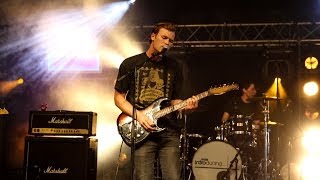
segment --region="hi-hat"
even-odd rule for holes
[[[284,124],[271,121],[269,121],[268,120],[267,125],[280,125],[280,126],[284,125]],[[263,125],[265,124],[265,122],[261,122],[258,124]]]
[[[269,100],[267,101],[271,100],[270,101],[280,100],[284,100],[282,98],[278,98],[274,96],[264,96],[260,97],[254,97],[253,96],[252,101],[258,101]]]

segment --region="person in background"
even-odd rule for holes
[[[240,154],[244,162],[247,166],[246,177],[254,177],[254,170],[261,155],[259,152],[260,150],[259,146],[261,142],[259,136],[261,132],[260,127],[260,121],[263,120],[262,107],[259,100],[256,98],[257,92],[255,82],[251,80],[247,80],[247,81],[241,84],[240,89],[241,95],[233,97],[226,103],[224,107],[224,111],[221,119],[224,127],[229,134],[224,135],[229,143],[235,147],[241,150]]]
[[[221,119],[223,123],[237,115],[242,115],[245,117],[250,117],[253,119],[257,119],[261,113],[261,107],[259,103],[254,99],[257,93],[256,86],[255,88],[255,83],[250,80],[244,83],[243,83],[240,89],[241,93],[241,96],[234,97],[229,100],[226,104],[224,108],[224,111]]]

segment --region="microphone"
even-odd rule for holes
[[[161,56],[166,52],[168,51],[169,47],[168,45],[166,45],[162,46],[162,49],[158,52],[154,52],[151,57],[150,59],[151,59],[157,56]]]
[[[168,45],[164,45],[162,48],[162,51],[161,49],[160,54],[163,54],[169,50],[169,46]]]

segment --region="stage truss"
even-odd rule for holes
[[[183,25],[178,25],[178,29],[176,35],[176,39],[175,46],[178,47],[248,47],[267,46],[267,47],[288,45],[294,46],[304,44],[313,44],[318,45],[320,42],[320,22],[297,22],[299,23],[290,22],[288,23],[263,23],[241,24],[205,24]],[[148,38],[153,26],[146,25],[136,26],[116,27],[125,34],[135,35],[136,39],[136,43],[148,44]]]

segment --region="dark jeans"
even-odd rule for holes
[[[156,133],[151,135],[147,141],[143,143],[141,147],[137,148],[135,151],[135,160],[136,180],[153,180],[154,178],[155,166],[154,168],[155,162],[155,158],[158,154],[160,161],[161,171],[163,180],[180,180],[181,170],[180,152],[179,145],[179,133],[172,131],[165,130],[162,132]]]

